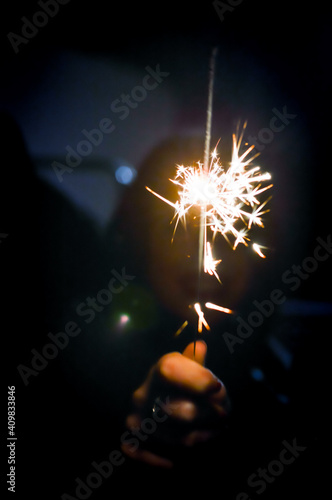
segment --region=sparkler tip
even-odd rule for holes
[[[268,247],[265,247],[256,243],[253,243],[252,247],[255,252],[262,258],[266,258],[266,257],[263,253],[261,249],[263,248],[265,249]]]
[[[176,332],[174,335],[175,337],[179,336],[186,327],[188,324],[188,320],[185,320],[185,321]]]
[[[228,308],[227,308],[220,306],[217,305],[210,302],[207,302],[205,305],[207,308],[222,312],[226,313],[227,314],[233,314],[234,312],[234,311]]]

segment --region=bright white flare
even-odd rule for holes
[[[197,162],[197,166],[177,166],[175,178],[169,180],[179,187],[178,200],[173,203],[147,187],[147,190],[175,209],[175,221],[174,236],[180,219],[185,223],[189,211],[194,207],[200,207],[200,228],[204,235],[200,240],[203,247],[201,251],[204,272],[214,276],[220,281],[215,268],[222,260],[215,260],[212,253],[212,245],[216,235],[220,233],[231,245],[234,251],[239,244],[248,245],[248,232],[254,224],[263,227],[262,215],[269,210],[263,210],[269,199],[261,203],[258,198],[262,193],[271,188],[272,184],[263,187],[262,183],[271,179],[271,175],[267,173],[262,173],[259,166],[252,166],[251,163],[259,154],[250,155],[255,145],[250,146],[240,155],[239,153],[246,123],[239,139],[233,133],[233,147],[231,164],[226,170],[221,163],[216,148],[211,154],[210,165],[205,169],[202,163]],[[261,251],[262,247],[254,243],[253,248],[261,257],[265,257]],[[211,243],[208,239],[208,232],[212,234]],[[198,218],[196,213],[194,218]]]

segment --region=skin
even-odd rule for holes
[[[163,355],[152,368],[144,382],[133,394],[133,413],[128,416],[126,423],[129,430],[140,429],[144,418],[151,418],[153,402],[161,393],[169,395],[160,398],[166,402],[163,406],[163,414],[166,421],[161,424],[156,424],[158,431],[158,441],[167,440],[169,429],[176,429],[173,438],[173,445],[188,447],[212,439],[223,425],[229,410],[229,404],[226,389],[220,380],[209,370],[204,365],[207,352],[207,347],[204,341],[197,341],[194,358],[194,343],[189,344],[182,353],[174,352]],[[146,442],[142,440],[139,446],[134,448],[127,444],[122,444],[122,451],[133,459],[158,467],[169,468],[173,467],[173,461],[154,450],[150,450],[145,446]],[[160,410],[158,417],[162,415]]]

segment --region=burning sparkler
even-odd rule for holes
[[[240,243],[248,246],[250,229],[255,225],[264,227],[262,217],[267,211],[265,207],[270,198],[261,203],[259,199],[260,195],[272,187],[272,184],[262,185],[272,177],[269,173],[262,173],[259,166],[252,165],[253,160],[259,155],[253,153],[254,145],[248,146],[242,153],[241,151],[246,123],[244,123],[241,133],[237,130],[233,135],[233,147],[230,165],[226,168],[222,165],[216,148],[211,152],[209,151],[212,107],[212,91],[214,75],[214,68],[215,52],[212,57],[210,73],[209,96],[206,135],[204,155],[204,163],[198,162],[193,166],[177,165],[175,177],[169,180],[178,187],[178,199],[174,202],[167,199],[146,186],[148,191],[172,207],[175,211],[173,219],[175,223],[173,239],[180,220],[185,224],[187,218],[192,214],[192,219],[197,220],[197,207],[200,215],[199,258],[199,269],[220,280],[216,269],[221,260],[213,257],[213,242],[218,234],[225,238],[234,251]],[[198,332],[201,333],[203,325],[208,331],[210,329],[200,305],[198,302],[193,306],[198,316]],[[207,302],[205,307],[227,313],[233,313],[230,309],[215,305]],[[260,245],[253,243],[253,249],[260,257],[265,258]]]

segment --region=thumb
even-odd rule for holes
[[[195,361],[201,365],[204,366],[207,350],[207,346],[205,342],[201,340],[197,341],[196,342],[196,347],[194,342],[190,343],[184,350],[182,354],[186,357]]]

